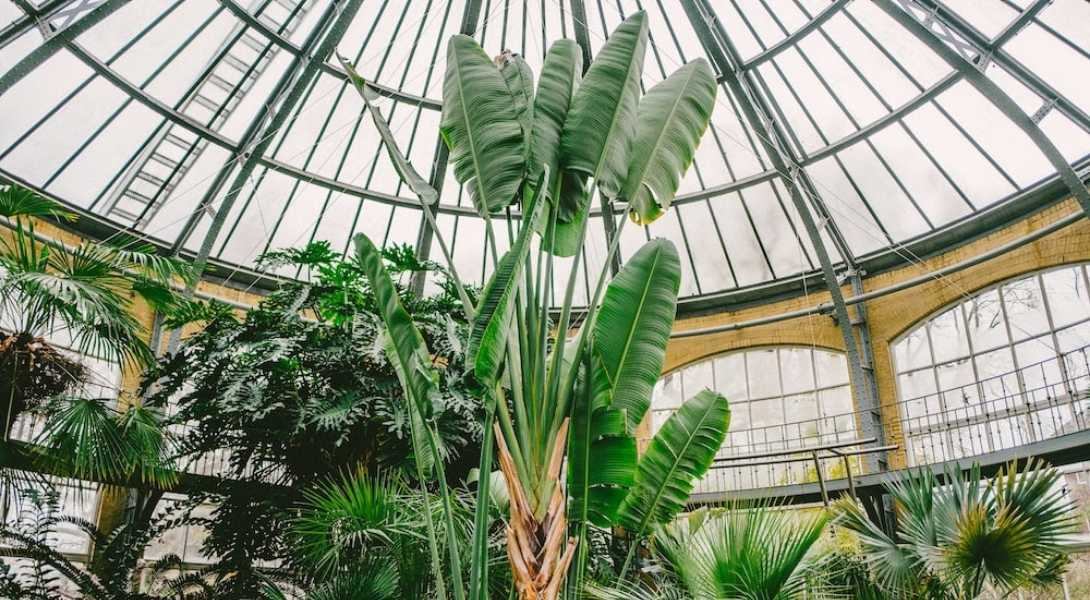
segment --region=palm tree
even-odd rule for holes
[[[73,248],[41,241],[35,232],[35,221],[46,217],[72,221],[76,216],[49,199],[14,185],[0,189],[0,214],[12,227],[11,235],[0,240],[0,376],[0,414],[4,427],[4,440],[9,437],[13,423],[20,414],[51,397],[78,389],[91,376],[86,368],[53,344],[55,339],[66,338],[73,351],[120,363],[147,365],[154,358],[142,327],[131,313],[134,297],[141,297],[157,310],[171,306],[175,299],[169,287],[175,278],[186,280],[192,275],[185,263],[156,255],[153,247],[144,244],[134,248],[86,242]]]
[[[63,473],[77,479],[111,482],[115,485],[138,485],[160,490],[167,489],[177,481],[177,473],[174,468],[172,439],[164,428],[162,414],[157,410],[135,402],[119,411],[109,407],[107,399],[95,398],[57,397],[45,407],[46,418],[44,426],[37,439],[36,459],[44,472]]]
[[[581,582],[588,526],[625,525],[637,539],[680,512],[695,480],[706,471],[730,423],[726,398],[712,392],[699,393],[660,433],[646,457],[637,464],[634,432],[649,408],[652,389],[660,374],[680,286],[680,262],[673,244],[655,239],[636,252],[609,284],[605,265],[598,275],[582,321],[573,338],[573,304],[592,196],[597,192],[604,202],[627,201],[630,220],[645,225],[666,210],[709,122],[716,91],[714,74],[703,59],[689,63],[640,97],[640,76],[648,38],[647,17],[640,11],[616,28],[583,78],[580,48],[570,40],[557,41],[548,51],[537,87],[528,64],[508,51],[493,61],[470,36],[453,36],[449,42],[440,133],[448,145],[456,179],[466,185],[486,226],[486,251],[495,267],[476,307],[469,302],[430,208],[439,195],[402,155],[374,103],[378,97],[344,60],[340,61],[362,94],[396,170],[422,203],[473,327],[467,346],[467,361],[482,389],[487,413],[479,473],[491,473],[495,447],[510,499],[506,531],[509,560],[519,598],[551,600],[563,592],[570,565],[574,564],[576,590]],[[397,295],[377,248],[363,235],[356,237],[357,257],[377,299],[387,332],[387,352],[397,369],[411,409],[418,458],[431,453],[431,462],[418,461],[420,480],[436,479],[444,507],[450,504],[432,421],[437,373],[424,342]],[[488,477],[479,478],[468,597],[483,600],[487,592]],[[523,209],[509,251],[499,256],[493,220],[514,203]],[[467,598],[460,580],[461,556],[448,544],[453,598]],[[554,289],[555,257],[574,257],[565,288]],[[620,235],[613,238],[604,265],[613,262]],[[564,298],[556,321],[551,311],[553,297]],[[432,542],[436,573],[443,572]],[[634,544],[621,571],[629,570]]]
[[[338,598],[337,590],[347,590],[366,584],[376,597],[405,600],[431,597],[437,587],[429,577],[429,560],[421,497],[399,480],[386,476],[369,476],[363,473],[353,473],[329,479],[303,491],[303,497],[291,526],[291,539],[295,568],[303,585],[311,590],[310,598]],[[471,511],[457,502],[459,539],[442,541],[464,545],[468,543]],[[346,599],[371,595],[345,595]]]
[[[1020,473],[1014,463],[1006,466],[990,479],[982,479],[978,463],[967,472],[947,472],[946,482],[940,482],[932,470],[922,468],[886,485],[886,491],[893,499],[899,519],[895,538],[870,521],[859,504],[845,499],[838,503],[843,526],[858,534],[875,580],[892,597],[967,600],[978,598],[989,588],[1005,595],[1020,588],[1057,583],[1067,565],[1066,556],[1060,549],[1064,537],[1077,531],[1070,503],[1063,495],[1060,473],[1041,462],[1031,461]]]
[[[13,569],[0,571],[0,590],[7,590],[13,599],[42,600],[71,597],[74,589],[80,598],[91,600],[154,600],[167,597],[141,591],[139,571],[146,568],[151,572],[154,581],[160,580],[164,572],[180,567],[181,561],[178,556],[170,555],[145,566],[141,561],[148,543],[174,525],[171,520],[136,519],[119,526],[109,533],[103,532],[94,524],[81,518],[57,514],[58,504],[56,492],[48,491],[40,495],[32,495],[33,505],[24,510],[18,519],[0,525],[0,557],[18,559]],[[89,538],[96,551],[89,564],[79,564],[54,548],[53,543],[61,526],[74,528]]]
[[[736,507],[699,511],[682,520],[659,529],[654,538],[654,555],[663,567],[651,583],[633,584],[621,581],[609,587],[591,587],[591,596],[603,600],[620,600],[625,597],[646,600],[691,599],[708,600],[779,600],[820,597],[823,590],[812,574],[822,563],[816,545],[830,517],[826,512],[808,513],[765,505],[754,507]]]

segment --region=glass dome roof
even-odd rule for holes
[[[668,237],[683,251],[682,295],[692,304],[792,285],[820,273],[820,265],[784,181],[795,181],[804,191],[833,261],[878,267],[902,262],[990,228],[1065,195],[1054,165],[1013,121],[932,48],[874,2],[839,0],[317,0],[0,0],[0,71],[11,85],[0,85],[0,177],[32,186],[86,212],[81,226],[104,237],[126,229],[175,251],[196,254],[205,245],[220,277],[250,277],[255,258],[265,250],[325,239],[341,250],[358,231],[384,243],[429,243],[416,199],[400,182],[360,101],[331,52],[333,46],[384,92],[380,106],[416,169],[442,183],[438,225],[451,243],[461,274],[483,279],[489,269],[481,251],[484,226],[453,176],[433,172],[448,168],[437,134],[446,39],[459,31],[472,32],[488,52],[519,51],[537,71],[549,41],[572,37],[596,50],[628,12],[647,10],[652,35],[642,83],[649,87],[687,61],[704,55],[717,68],[721,83],[713,119],[672,210],[647,228],[625,227],[621,243],[622,261],[646,237]],[[1081,0],[896,0],[892,3],[984,73],[1030,116],[1078,172],[1090,164],[1090,4]],[[598,209],[594,212],[584,256],[590,264],[603,259],[608,221]],[[735,75],[747,92],[740,98],[728,84]],[[780,156],[770,157],[766,142],[775,134]]]

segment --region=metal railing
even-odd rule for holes
[[[905,442],[909,465],[921,465],[982,455],[1072,433],[1090,428],[1090,345],[1005,373],[964,385],[901,401],[897,405],[901,434]]]
[[[979,456],[1090,429],[1090,345],[1008,372],[922,396],[885,404],[884,413],[896,411],[900,445],[907,454],[909,467]],[[816,454],[838,448],[866,445],[859,439],[861,411],[853,411],[731,431],[706,476],[694,488],[695,493],[714,493],[823,482],[868,473],[862,454],[887,452],[897,446],[881,446],[841,457]],[[891,439],[898,433],[895,429],[886,433]]]
[[[770,467],[778,465],[807,464],[813,467],[813,475],[819,487],[823,503],[828,507],[830,498],[826,483],[827,476],[826,472],[830,464],[841,467],[848,484],[848,492],[853,498],[857,496],[854,477],[859,468],[857,463],[860,457],[868,454],[883,453],[897,449],[896,445],[875,446],[877,438],[867,438],[783,451],[767,452],[716,458],[713,465],[727,465],[735,469]]]

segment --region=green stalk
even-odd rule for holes
[[[488,600],[488,550],[490,487],[493,456],[493,440],[494,436],[492,424],[495,419],[495,410],[498,394],[490,390],[487,395],[481,453],[478,470],[478,486],[474,520],[470,581],[470,600]]]
[[[450,253],[447,245],[437,225],[430,208],[425,204],[421,202],[421,209],[430,228],[439,245],[461,301],[468,321],[472,322],[474,308],[459,276],[454,262]]]
[[[506,405],[506,401],[502,393],[498,393],[497,402],[497,406],[501,430],[515,464],[516,470],[522,480],[528,481],[528,469],[522,458],[522,454],[519,442],[515,434],[510,412]]]
[[[565,296],[556,330],[556,341],[548,375],[549,383],[546,397],[550,399],[556,399],[559,378],[564,354],[566,333],[570,322],[571,308],[575,285],[579,268],[579,261],[582,255],[587,226],[586,221],[580,233],[578,248],[573,258],[572,269],[569,275],[565,291]],[[554,422],[553,415],[556,408],[546,401],[546,406],[548,418],[546,422]],[[589,197],[595,186],[588,186],[584,194],[583,203],[589,202]],[[556,420],[556,426],[546,431],[555,431],[560,422]],[[546,444],[552,443],[546,440]]]
[[[440,600],[445,600],[447,596],[443,574],[442,562],[439,555],[437,536],[430,507],[430,502],[426,484],[427,479],[420,461],[417,457],[414,461],[416,468],[418,479],[422,487],[426,528],[428,536],[430,555],[437,591],[437,595]],[[409,401],[409,420],[415,455],[420,456],[422,449],[416,447],[418,436],[416,432],[416,425],[411,413],[415,409],[414,402]],[[449,513],[445,516],[447,521],[451,521]]]
[[[430,449],[436,465],[436,474],[439,484],[441,501],[444,511],[446,532],[448,539],[448,552],[450,556],[452,584],[454,588],[454,600],[465,600],[465,590],[462,575],[462,565],[456,535],[451,498],[445,474],[445,467],[435,439],[436,434],[428,424],[424,422]]]
[[[588,300],[587,317],[580,328],[576,343],[575,354],[572,358],[573,364],[582,359],[587,339],[593,328],[597,313],[597,306],[604,287],[609,265],[619,246],[620,236],[627,219],[625,219],[615,233],[598,279],[592,297]],[[573,367],[568,373],[566,378],[557,388],[554,398],[554,416],[551,424],[553,432],[560,426],[561,420],[568,412],[568,397],[574,384],[577,373],[577,369]],[[545,492],[551,495],[553,482],[545,482]],[[549,441],[548,450],[550,454],[556,440]],[[558,339],[564,333],[558,329]]]

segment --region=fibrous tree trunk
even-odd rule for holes
[[[507,446],[498,427],[496,433],[501,471],[505,478],[510,499],[510,519],[506,530],[508,554],[519,600],[557,600],[562,590],[565,577],[576,550],[577,540],[567,536],[566,501],[560,476],[566,442],[568,423],[566,419],[559,431],[546,474],[553,491],[544,515],[538,518],[529,500],[523,483],[519,478]]]

